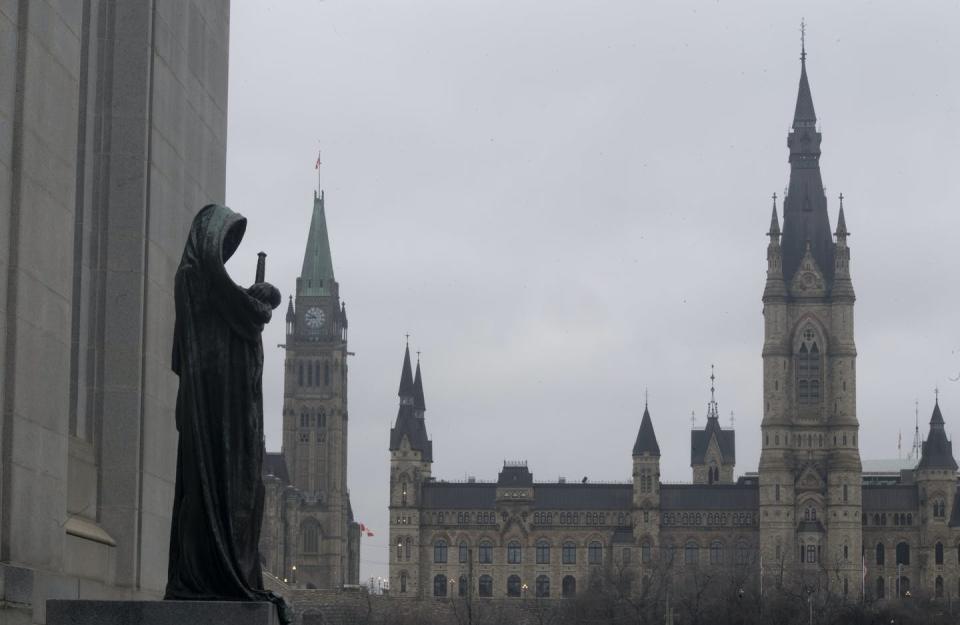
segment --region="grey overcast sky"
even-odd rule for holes
[[[435,477],[494,479],[504,459],[527,459],[536,479],[629,480],[632,448],[647,388],[666,481],[689,481],[690,411],[703,426],[711,362],[717,366],[717,396],[725,427],[736,413],[738,473],[757,470],[761,405],[761,305],[771,193],[781,194],[788,179],[786,136],[792,118],[800,70],[799,21],[807,19],[808,73],[823,137],[822,170],[834,224],[838,193],[844,192],[857,302],[858,401],[863,458],[896,458],[898,430],[911,443],[915,399],[925,432],[937,384],[949,433],[960,431],[960,340],[958,306],[960,147],[959,2],[649,2],[602,0],[379,0],[239,0],[232,6],[227,204],[249,217],[249,230],[230,270],[242,282],[253,276],[256,250],[268,251],[268,277],[287,295],[299,273],[317,178],[313,166],[319,146],[335,272],[350,316],[349,479],[355,516],[377,532],[362,542],[361,579],[387,574],[388,432],[394,417],[405,332],[422,358]],[[264,334],[266,353],[264,380],[268,449],[281,447],[283,308]]]

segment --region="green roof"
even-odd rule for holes
[[[298,288],[298,295],[317,296],[331,295],[334,275],[324,209],[324,196],[322,192],[318,197],[314,196],[314,204],[310,227]]]

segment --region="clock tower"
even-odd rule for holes
[[[289,300],[286,318],[286,342],[283,419],[283,456],[291,485],[299,492],[301,500],[297,526],[291,530],[300,537],[290,545],[296,545],[297,584],[319,588],[338,588],[349,581],[347,538],[351,520],[347,482],[347,323],[345,307],[339,299],[339,286],[334,277],[325,213],[325,199],[322,191],[314,196],[313,209],[301,273],[296,282],[296,295]]]

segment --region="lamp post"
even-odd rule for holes
[[[291,568],[291,573],[292,583],[295,587],[296,585],[296,578],[297,566],[293,564]]]
[[[529,587],[525,582],[521,586],[522,595],[523,599],[525,599],[526,593]]]

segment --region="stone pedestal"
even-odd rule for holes
[[[48,600],[46,614],[47,625],[278,625],[279,621],[276,608],[273,604],[265,602],[189,601],[110,601],[88,600]]]

